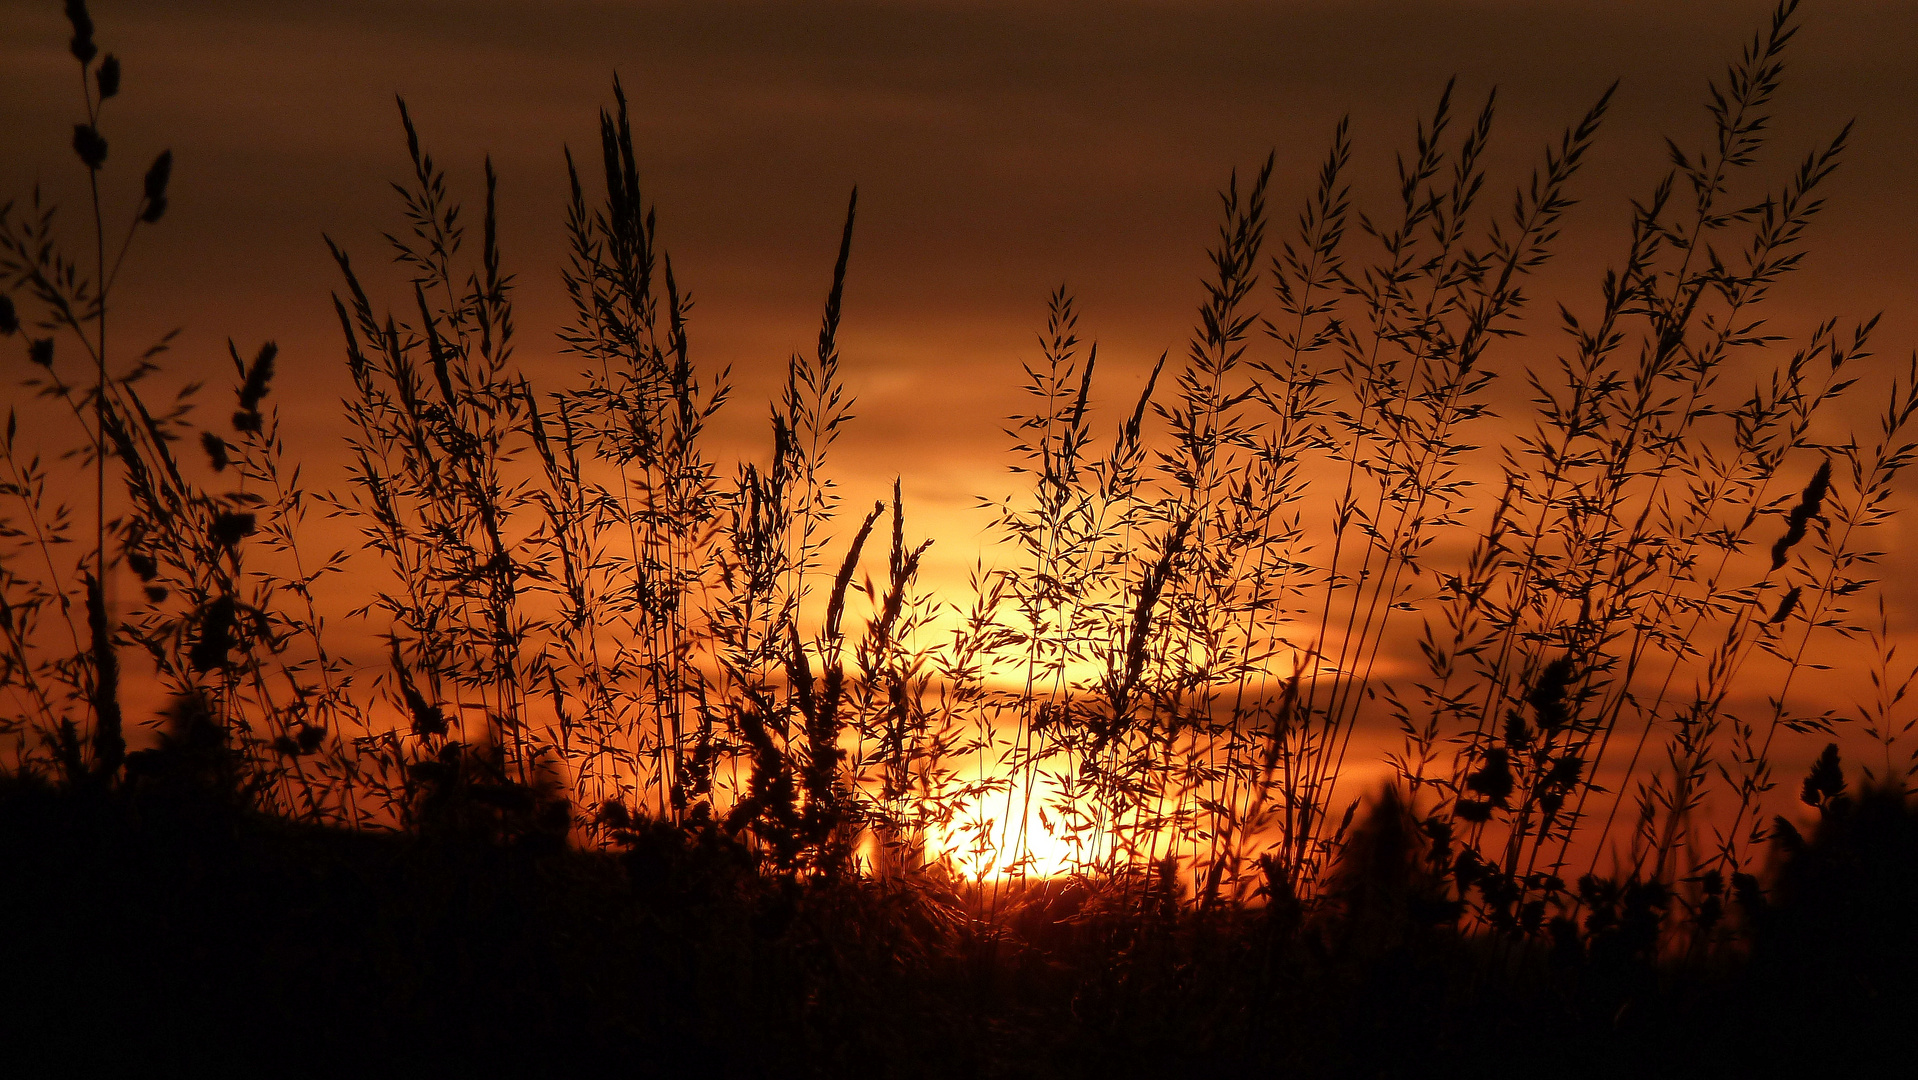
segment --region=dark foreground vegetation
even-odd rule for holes
[[[1900,1049],[1915,964],[1911,685],[1885,603],[1863,619],[1918,417],[1918,360],[1888,373],[1871,361],[1876,318],[1774,333],[1765,304],[1797,269],[1849,128],[1772,179],[1760,169],[1798,7],[1784,2],[1710,91],[1702,150],[1677,143],[1633,210],[1616,266],[1539,334],[1528,282],[1552,251],[1612,99],[1605,90],[1503,202],[1485,194],[1494,105],[1461,112],[1451,86],[1419,125],[1384,208],[1355,210],[1343,122],[1291,233],[1268,245],[1271,164],[1228,185],[1189,351],[1159,360],[1107,430],[1071,296],[1057,292],[1009,434],[1022,492],[986,500],[1004,545],[964,597],[927,593],[900,489],[849,515],[825,461],[854,404],[837,353],[858,199],[851,200],[815,348],[791,358],[764,454],[723,468],[706,429],[731,392],[689,345],[692,307],[658,241],[618,84],[593,169],[567,155],[571,380],[543,388],[522,372],[489,165],[475,257],[454,189],[401,106],[411,172],[390,246],[407,284],[392,303],[335,243],[347,379],[341,487],[288,459],[273,393],[277,349],[232,350],[233,408],[157,390],[164,340],[133,359],[108,326],[120,253],[166,219],[171,155],[151,157],[125,227],[114,223],[107,122],[123,75],[79,0],[67,4],[86,103],[71,146],[89,182],[83,244],[37,195],[0,207],[0,337],[24,345],[31,423],[11,411],[0,453],[0,994],[5,1053],[29,1071],[695,1072],[715,1075],[1132,1076],[1201,1068],[1302,1076],[1752,1074],[1832,1068]],[[1347,753],[1395,733],[1385,787],[1361,799]],[[314,552],[306,520],[316,510],[358,528],[363,552]],[[346,659],[328,633],[341,619],[362,622],[382,655]],[[1872,700],[1834,703],[1805,688],[1833,665]],[[1835,415],[1870,393],[1862,434]]]
[[[1597,903],[1582,930],[1547,943],[1464,936],[1452,927],[1407,821],[1375,816],[1318,911],[1193,911],[1149,901],[1120,907],[1084,884],[1039,883],[1007,898],[1000,919],[980,920],[975,896],[870,880],[796,881],[757,873],[752,853],[720,834],[654,826],[625,835],[609,850],[579,850],[548,834],[508,842],[482,832],[363,833],[245,812],[211,792],[85,794],[14,782],[0,792],[0,913],[10,930],[0,945],[0,1022],[13,1075],[181,1074],[218,1067],[229,1074],[544,1075],[615,1069],[631,1075],[989,1077],[1159,1076],[1191,1069],[1282,1076],[1742,1076],[1819,1075],[1907,1054],[1918,949],[1918,814],[1884,793],[1828,803],[1819,830],[1786,856],[1768,896],[1731,900],[1725,914],[1743,928],[1743,949],[1675,955],[1660,950],[1666,899],[1642,892]]]

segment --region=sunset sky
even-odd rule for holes
[[[348,386],[328,294],[338,286],[322,233],[376,269],[400,216],[388,182],[406,171],[394,94],[405,96],[428,146],[476,211],[484,154],[499,168],[506,267],[518,276],[519,360],[536,382],[568,371],[552,333],[563,319],[563,145],[590,162],[615,72],[632,97],[641,171],[679,278],[697,298],[692,348],[703,365],[733,364],[738,389],[727,430],[761,456],[765,404],[790,352],[813,340],[849,187],[861,192],[841,347],[859,418],[844,439],[837,475],[852,500],[878,498],[902,472],[911,515],[941,539],[934,568],[950,580],[977,552],[975,497],[1008,491],[1000,418],[1018,407],[1019,361],[1034,359],[1048,291],[1063,283],[1081,299],[1083,335],[1100,341],[1105,407],[1116,419],[1155,357],[1188,341],[1221,184],[1278,150],[1274,234],[1289,226],[1340,116],[1352,117],[1359,205],[1385,190],[1395,153],[1454,73],[1467,110],[1498,87],[1493,198],[1503,201],[1547,145],[1616,77],[1623,82],[1540,296],[1590,308],[1599,272],[1621,259],[1630,209],[1663,172],[1665,135],[1694,146],[1709,135],[1704,89],[1770,14],[1765,2],[1049,3],[491,2],[98,3],[92,5],[102,47],[122,57],[126,80],[106,119],[110,188],[130,211],[144,164],[162,147],[175,152],[172,211],[136,248],[119,308],[142,335],[184,326],[171,366],[225,380],[224,340],[280,342],[287,431],[315,486],[337,486],[337,401]],[[1878,353],[1896,363],[1918,338],[1918,66],[1918,20],[1902,2],[1808,3],[1777,114],[1772,177],[1854,116],[1859,125],[1804,270],[1776,298],[1780,330],[1887,311]],[[58,3],[0,0],[0,194],[25,194],[36,182],[73,206],[82,175],[67,149],[79,97]],[[1548,316],[1514,350],[1556,348]]]

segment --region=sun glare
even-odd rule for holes
[[[1101,865],[1110,853],[1108,834],[1090,819],[1068,822],[1058,815],[1059,792],[1057,782],[1043,773],[1033,783],[1018,781],[975,802],[950,825],[931,825],[926,830],[926,850],[929,860],[946,862],[964,879],[974,881],[1019,878],[1060,878]]]

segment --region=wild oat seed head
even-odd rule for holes
[[[156,223],[163,215],[167,207],[167,190],[171,168],[171,151],[167,150],[158,155],[145,175],[144,182],[145,207],[141,215],[141,220],[146,223]]]
[[[107,142],[91,124],[76,124],[73,139],[73,146],[76,153],[85,165],[92,171],[98,171],[103,166],[107,152]]]
[[[94,24],[87,10],[84,0],[68,0],[65,10],[74,32],[70,45],[71,54],[83,64],[89,63],[97,53],[97,48],[93,40]]]

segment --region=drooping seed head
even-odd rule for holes
[[[1846,784],[1839,751],[1836,743],[1830,743],[1815,762],[1801,786],[1800,798],[1805,804],[1822,809],[1832,805],[1844,796]]]
[[[277,344],[268,341],[263,346],[252,363],[247,367],[245,379],[239,394],[240,409],[234,414],[232,422],[237,430],[244,432],[257,432],[261,430],[263,418],[259,410],[259,404],[266,395],[274,372],[274,365],[277,354]]]
[[[297,733],[296,740],[301,753],[310,754],[316,751],[327,734],[326,727],[302,724]]]
[[[268,342],[263,345],[250,366],[240,394],[241,407],[249,411],[256,410],[261,400],[265,397],[274,372],[274,365],[278,346],[273,342]]]
[[[234,511],[222,511],[215,519],[210,530],[212,538],[222,547],[230,551],[237,547],[241,539],[253,533],[256,527],[256,517],[253,513]]]
[[[102,101],[115,96],[119,91],[121,79],[121,66],[116,56],[108,54],[103,60],[96,72],[96,81],[99,97]]]
[[[75,124],[73,148],[83,163],[92,171],[97,171],[103,166],[107,153],[107,142],[94,127],[88,124]]]
[[[145,205],[140,218],[145,223],[156,223],[163,215],[167,207],[167,188],[170,177],[171,163],[171,153],[169,149],[159,154],[145,175],[144,182]]]
[[[73,56],[83,64],[89,63],[97,53],[97,48],[93,40],[94,26],[84,0],[66,0],[65,13],[73,28],[74,34],[70,44],[70,49]]]
[[[223,438],[210,431],[204,431],[202,435],[202,445],[208,455],[210,463],[215,472],[223,472],[230,462],[227,444]]]
[[[195,643],[188,656],[194,670],[203,673],[216,669],[226,669],[231,662],[229,654],[236,643],[234,636],[237,608],[235,600],[230,596],[221,596],[208,605],[202,613]]]

